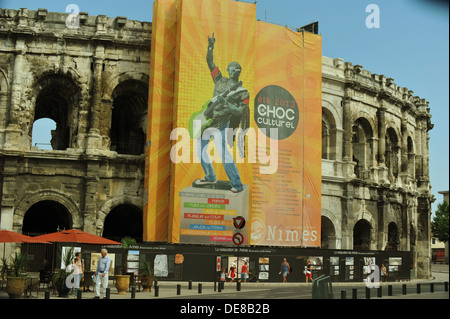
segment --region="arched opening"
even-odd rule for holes
[[[359,178],[363,178],[365,171],[369,168],[372,163],[373,145],[373,131],[371,126],[367,119],[363,118],[358,118],[354,123],[352,127],[352,159],[356,164],[354,170],[355,175]]]
[[[353,249],[356,250],[369,250],[370,248],[371,236],[371,227],[370,223],[366,220],[359,220],[355,225],[353,231]]]
[[[336,245],[336,233],[334,225],[331,220],[327,217],[322,215],[321,220],[321,248],[328,249],[333,249],[337,248]]]
[[[119,84],[115,89],[112,95],[113,99],[113,106],[110,135],[111,143],[111,150],[115,151],[120,154],[139,155],[144,153],[145,139],[146,141],[145,131],[148,94],[148,90],[147,85],[139,81],[133,80],[128,80]]]
[[[56,123],[54,120],[47,118],[42,118],[35,121],[33,125],[32,136],[32,146],[38,147],[39,149],[46,150],[52,150],[52,133],[55,132],[56,127]]]
[[[64,150],[72,146],[72,138],[76,135],[77,119],[77,108],[80,98],[78,89],[72,80],[66,76],[60,75],[47,75],[38,81],[37,87],[38,93],[36,101],[33,127],[38,120],[45,118],[53,120],[56,124],[55,129],[51,131],[51,138],[50,142],[52,150]],[[34,140],[32,136],[32,141]]]
[[[390,222],[388,226],[388,242],[385,248],[386,251],[396,251],[398,250],[399,238],[398,229],[397,225],[393,222]]]
[[[105,220],[104,225],[103,233],[103,237],[118,241],[125,237],[130,237],[134,238],[138,242],[142,242],[143,238],[143,218],[142,213],[140,209],[136,207],[131,205],[124,204],[116,207],[110,211]]]
[[[386,165],[388,169],[390,175],[397,179],[399,171],[399,146],[397,134],[393,128],[388,128],[386,134],[386,154],[385,152]]]
[[[45,200],[32,205],[26,212],[23,220],[22,233],[29,235],[35,235],[55,232],[59,230],[67,229],[71,229],[73,225],[72,216],[65,206],[55,201]]]
[[[325,108],[322,108],[322,159],[336,160],[337,146],[337,138],[336,133],[337,133],[335,120],[331,112]]]

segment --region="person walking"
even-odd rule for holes
[[[387,270],[384,264],[382,264],[381,267],[381,280],[382,282],[386,281],[387,277],[388,273],[387,275]]]
[[[80,287],[80,283],[82,279],[84,276],[84,261],[81,257],[81,253],[76,251],[74,261],[73,259],[72,264],[74,271],[73,270],[74,279],[75,297],[76,299],[78,295],[78,291]]]
[[[241,269],[241,280],[239,281],[243,281],[246,282],[248,274],[248,268],[247,264],[248,264],[246,260],[244,263],[244,264]]]
[[[283,262],[281,264],[280,273],[282,274],[283,278],[283,283],[286,283],[287,281],[287,276],[289,275],[290,271],[290,266],[286,259],[287,258],[283,258]]]
[[[226,270],[227,269],[223,268],[220,275],[220,281],[222,282],[226,282]]]
[[[313,282],[312,275],[312,267],[309,260],[307,260],[307,265],[305,267],[305,271],[306,283],[310,282],[309,281],[308,279],[311,279],[311,282]]]
[[[107,250],[102,248],[101,253],[101,257],[98,263],[95,274],[95,295],[94,299],[99,299],[100,297],[100,286],[102,286],[103,290],[103,297],[105,300],[106,296],[106,290],[108,286],[108,282],[109,278],[108,273],[110,268],[111,262],[111,260],[109,256],[107,256]]]
[[[235,278],[235,271],[236,267],[233,265],[234,266],[230,267],[229,277],[231,278],[230,282],[234,282]]]

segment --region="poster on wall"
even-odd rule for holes
[[[233,245],[233,218],[240,217],[246,220],[246,226],[240,231],[244,239],[242,245],[263,245],[320,247],[321,198],[321,37],[307,32],[297,32],[285,27],[256,21],[256,4],[226,0],[156,0],[154,7],[150,93],[146,158],[144,233],[144,241],[166,241],[173,243]]]

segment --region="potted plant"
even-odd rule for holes
[[[12,258],[10,266],[12,272],[11,275],[7,277],[7,284],[6,289],[9,296],[13,296],[15,298],[21,297],[24,291],[25,287],[26,274],[24,274],[25,260],[25,255],[21,253],[16,252]],[[8,267],[5,264],[4,267]]]
[[[122,267],[122,274],[119,274],[115,276],[116,282],[116,287],[118,291],[118,294],[125,294],[128,289],[130,285],[130,276],[127,272],[127,262],[128,252],[131,246],[132,246],[136,244],[136,240],[130,237],[125,237],[121,240],[122,246],[125,250]]]
[[[66,282],[67,278],[71,275],[72,271],[71,266],[72,268],[72,261],[74,257],[74,248],[72,247],[66,251],[64,255],[61,256],[62,268],[55,273],[52,277],[52,282],[59,294],[58,296],[61,297],[67,298],[69,293],[71,289]]]
[[[141,273],[141,283],[143,287],[143,291],[146,291],[151,292],[151,287],[153,286],[154,278],[154,273],[152,268],[149,262],[145,260],[144,260],[142,264]]]

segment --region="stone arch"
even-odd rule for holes
[[[368,170],[373,164],[374,154],[374,127],[371,122],[365,117],[359,117],[354,121],[352,123],[352,159],[356,164],[354,170],[355,175],[359,178],[363,178],[364,172]]]
[[[8,120],[9,116],[7,107],[8,93],[9,87],[8,83],[8,79],[5,72],[0,68],[0,129],[2,129],[6,128],[8,124]],[[0,132],[0,145],[2,145],[4,141],[3,142],[3,137]]]
[[[107,216],[112,210],[120,205],[130,205],[139,208],[142,212],[143,208],[143,198],[137,196],[125,195],[121,196],[115,197],[105,202],[101,207],[98,212],[96,223],[96,234],[102,237],[104,228],[105,221]]]
[[[385,250],[392,251],[397,251],[400,243],[400,232],[396,222],[390,222],[389,224],[388,222],[387,237],[387,244],[385,248]]]
[[[109,135],[111,144],[111,150],[121,154],[140,155],[144,153],[144,148],[146,140],[146,127],[148,104],[148,83],[138,80],[132,79],[128,79],[121,82],[117,85],[112,93],[112,101],[113,109],[111,113],[111,122]]]
[[[375,221],[372,216],[369,212],[359,212],[355,217],[355,222],[352,229],[353,231],[353,249],[372,250],[376,245],[376,234],[375,230],[376,228]],[[362,236],[357,233],[362,230],[365,233]],[[360,230],[359,226],[363,226]]]
[[[340,223],[338,219],[335,214],[330,211],[326,209],[321,209],[322,223],[322,228],[321,232],[322,238],[322,242],[326,239],[326,248],[335,249],[341,249],[341,228],[339,227]]]
[[[83,217],[77,204],[68,197],[63,194],[57,192],[52,190],[44,190],[31,194],[27,194],[25,198],[19,203],[15,209],[14,213],[13,222],[13,227],[14,231],[21,232],[22,230],[24,218],[27,211],[34,205],[40,202],[47,201],[53,201],[58,203],[65,207],[70,215],[72,219],[72,227],[77,229],[81,229],[83,225]]]
[[[407,152],[407,157],[406,170],[408,174],[409,175],[413,178],[415,178],[415,165],[416,147],[411,133],[407,137],[407,144],[406,148]]]
[[[72,147],[76,142],[78,131],[78,127],[79,113],[83,99],[82,83],[80,81],[80,76],[74,71],[70,69],[48,70],[40,72],[37,76],[31,90],[32,119],[30,119],[31,123],[42,118],[49,118],[56,122],[56,129],[52,131],[52,139],[51,144],[53,150],[64,150]],[[33,125],[29,125],[28,134],[31,140]]]
[[[338,139],[338,135],[337,133],[341,126],[340,119],[334,107],[329,102],[323,101],[322,114],[322,159],[337,160],[338,149],[337,148],[339,144]]]
[[[103,99],[111,100],[112,102],[113,98],[113,93],[117,86],[121,83],[129,80],[133,80],[138,81],[144,83],[148,86],[149,82],[149,75],[143,73],[139,73],[130,71],[129,72],[125,72],[118,74],[118,75],[111,78],[109,80],[105,86],[103,92]]]
[[[399,162],[400,164],[401,135],[399,135],[399,131],[393,126],[388,126],[386,130],[385,147],[385,157],[386,165],[388,169],[389,175],[397,178],[400,171],[400,167]]]

